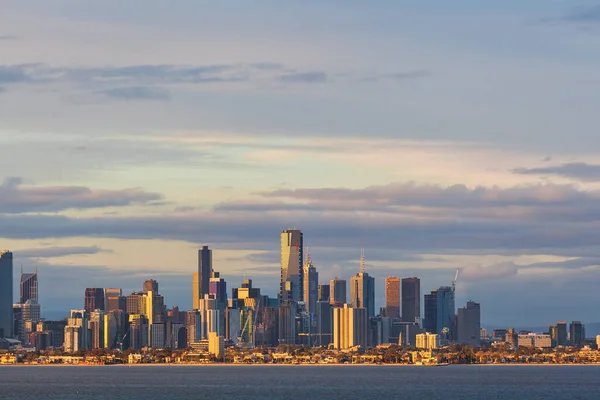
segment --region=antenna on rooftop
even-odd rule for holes
[[[361,273],[365,273],[365,263],[364,252],[364,248],[361,248],[360,266],[360,271]]]

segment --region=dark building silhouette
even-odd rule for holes
[[[401,304],[402,312],[402,321],[405,322],[412,323],[419,322],[421,318],[420,287],[420,279],[415,277],[411,277],[402,279],[402,287],[401,294],[402,300]]]
[[[86,288],[85,292],[84,301],[84,308],[86,312],[92,312],[96,310],[105,310],[105,305],[104,303],[105,297],[103,288]]]
[[[425,314],[424,317],[425,317],[423,325],[426,332],[437,334],[438,333],[437,322],[437,291],[433,290],[430,294],[425,294],[424,299]]]
[[[583,324],[579,321],[572,321],[570,325],[570,342],[571,346],[575,346],[578,347],[582,346],[585,341],[585,329]]]
[[[27,300],[31,300],[37,302],[39,301],[38,296],[38,273],[24,273],[21,270],[20,291],[20,304],[26,304]]]
[[[210,281],[213,269],[212,268],[212,250],[209,249],[208,246],[204,246],[199,250],[198,257],[198,298],[202,299],[206,295],[210,294]]]
[[[557,333],[557,345],[562,346],[566,346],[569,344],[568,337],[567,325],[566,321],[558,321],[556,325]]]
[[[318,285],[318,292],[317,301],[326,301],[328,302],[330,298],[330,285]]]

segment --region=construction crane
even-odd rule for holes
[[[130,331],[130,329],[127,330],[127,331],[120,340],[119,339],[116,343],[119,347],[119,349],[122,353],[123,349],[123,345],[126,338]]]
[[[258,318],[258,314],[260,309],[260,299],[258,300],[255,311],[248,307],[247,311],[248,313],[242,329],[238,338],[238,341],[242,347],[244,344],[244,335],[249,327],[252,319],[251,331],[249,331],[250,335],[247,345],[254,345],[255,339],[256,326]],[[251,313],[254,311],[254,314]]]
[[[453,292],[455,291],[456,287],[457,280],[459,275],[459,271],[461,270],[457,269],[456,272],[454,279],[452,282],[452,288]]]

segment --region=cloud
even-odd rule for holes
[[[519,267],[512,262],[503,262],[484,267],[480,265],[472,265],[461,268],[460,267],[459,280],[471,282],[500,279],[516,275],[518,273]]]
[[[365,82],[394,81],[401,81],[426,77],[431,76],[431,71],[423,69],[418,69],[420,70],[415,70],[403,72],[376,75],[368,77],[363,78],[362,81]]]
[[[338,188],[281,189],[258,193],[259,197],[281,200],[280,205],[293,209],[297,204],[301,210],[316,207],[323,209],[332,209],[397,210],[397,206],[445,207],[452,208],[471,208],[521,206],[530,206],[573,205],[599,201],[600,191],[582,191],[571,185],[545,184],[522,185],[505,188],[494,186],[479,186],[471,188],[462,184],[445,186],[410,182],[371,186],[360,189]],[[274,204],[233,203],[218,204],[220,210],[242,210],[246,205],[249,209],[266,208]]]
[[[576,179],[582,181],[587,181],[591,182],[596,181],[600,181],[600,165],[590,164],[582,162],[578,162],[576,163],[567,163],[560,165],[546,167],[530,168],[517,168],[512,170],[512,173],[524,175],[553,175]]]
[[[279,76],[278,80],[285,83],[324,83],[328,81],[328,77],[325,72],[317,71],[309,72],[292,73]]]
[[[132,188],[120,190],[99,190],[78,186],[26,186],[21,178],[7,178],[0,186],[0,213],[12,214],[17,213],[42,212],[55,212],[70,209],[98,208],[116,206],[124,206],[134,204],[150,204],[162,199],[161,195],[144,191],[138,188]]]
[[[73,255],[92,255],[100,253],[110,252],[97,246],[72,246],[70,247],[55,247],[35,248],[19,250],[14,252],[15,257],[24,258],[39,258],[43,259],[48,258],[55,258]]]
[[[28,65],[4,66],[0,66],[0,84],[11,84],[18,83],[27,82],[31,81],[31,78]]]
[[[17,40],[18,38],[17,36],[8,34],[0,34],[0,41],[3,40]]]
[[[567,21],[576,22],[600,22],[600,5],[593,5],[595,6],[581,7],[573,10],[564,17],[563,19]]]
[[[152,87],[134,86],[132,87],[123,87],[103,90],[98,92],[99,93],[113,98],[127,100],[157,100],[166,101],[170,99],[170,91],[164,88]]]

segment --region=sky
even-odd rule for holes
[[[276,295],[279,277],[279,234],[284,228],[300,228],[322,284],[336,276],[348,279],[359,270],[360,249],[365,248],[366,270],[376,278],[376,303],[383,306],[385,276],[420,276],[422,293],[450,283],[458,268],[457,307],[471,300],[481,303],[482,323],[500,326],[547,325],[559,319],[597,322],[597,289],[600,281],[600,143],[598,105],[600,101],[600,1],[507,0],[415,0],[366,2],[349,0],[262,1],[54,0],[0,1],[0,247],[14,251],[16,296],[19,269],[39,270],[43,314],[82,307],[85,287],[121,287],[125,293],[141,289],[144,279],[156,279],[168,305],[191,308],[191,276],[197,266],[197,248],[205,244],[214,249],[214,268],[235,288],[247,276],[268,295]]]

